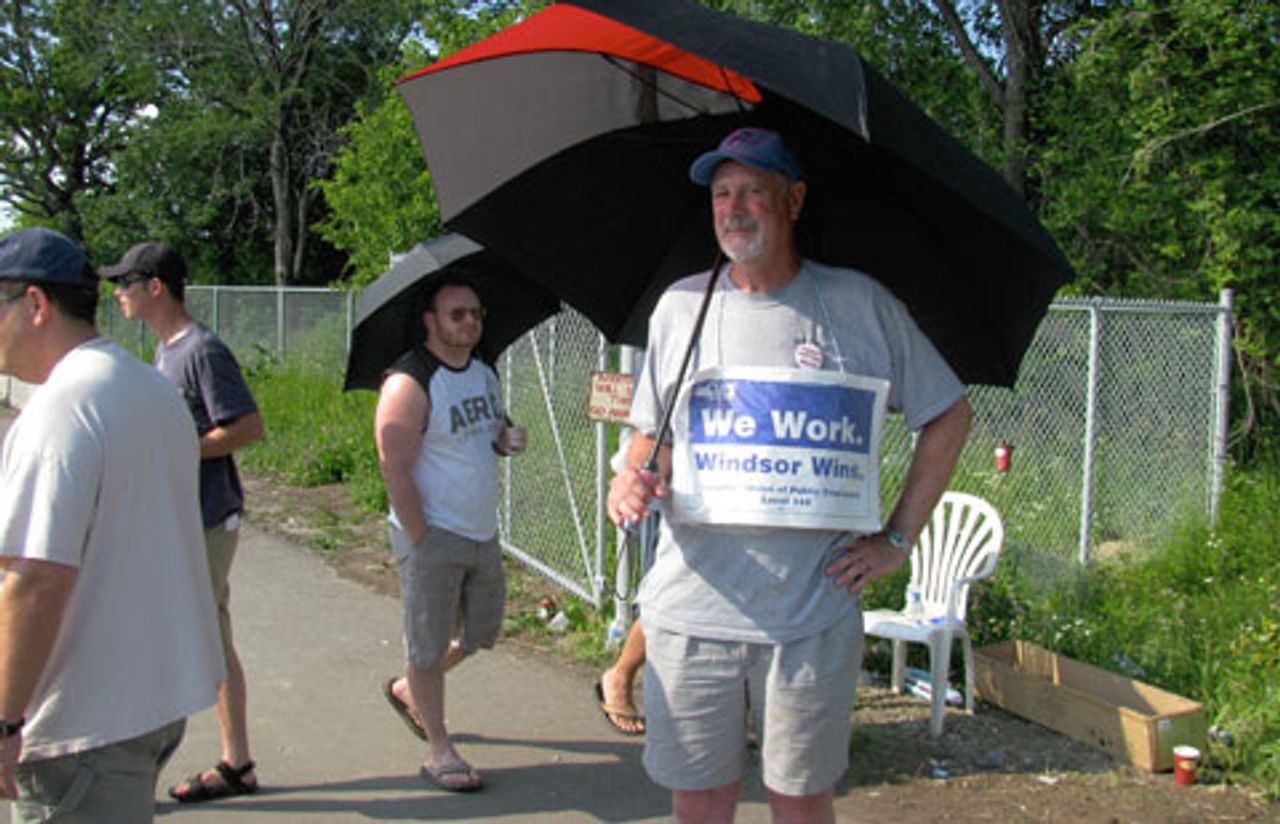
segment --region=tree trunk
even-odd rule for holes
[[[1006,53],[1006,71],[1003,116],[1003,140],[1005,152],[1004,176],[1007,182],[1021,194],[1026,194],[1028,162],[1027,130],[1029,109],[1028,96],[1028,81],[1033,68],[1031,58],[1034,48],[1035,33],[1031,23],[1032,13],[1026,0],[1005,0],[1000,4]]]
[[[293,280],[294,255],[292,192],[289,183],[289,162],[282,131],[277,128],[272,140],[270,154],[270,171],[274,211],[274,264],[273,269],[274,281],[277,286],[285,286]]]

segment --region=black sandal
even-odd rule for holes
[[[180,803],[196,803],[229,797],[256,793],[259,788],[257,782],[251,783],[244,781],[244,776],[253,771],[255,763],[251,760],[237,769],[224,761],[219,761],[214,768],[224,783],[217,785],[206,784],[203,780],[203,773],[198,773],[187,779],[185,792],[180,792],[178,785],[169,789],[169,795]]]

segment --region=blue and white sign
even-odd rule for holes
[[[678,399],[673,418],[672,518],[689,523],[871,531],[879,530],[879,456],[889,383],[885,380],[827,371],[756,367],[713,367],[698,371]]]

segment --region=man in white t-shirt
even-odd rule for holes
[[[195,428],[179,393],[162,375],[98,333],[94,324],[99,280],[80,250],[58,232],[33,228],[0,239],[0,372],[38,386],[6,436],[0,456],[0,704],[0,797],[12,799],[15,821],[138,822],[153,819],[155,779],[183,736],[186,715],[213,705],[224,670],[207,568],[203,554],[197,483],[198,446]]]

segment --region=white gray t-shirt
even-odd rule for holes
[[[411,474],[421,499],[422,510],[429,528],[443,529],[476,541],[488,541],[496,535],[499,482],[496,453],[493,446],[503,427],[505,418],[498,381],[493,369],[475,357],[460,369],[450,367],[421,346],[407,352],[390,367],[387,373],[402,372],[412,376],[426,392],[430,406],[429,418]],[[396,528],[403,528],[394,510],[388,518]]]
[[[726,268],[720,279],[688,375],[709,365],[795,367],[798,347],[817,347],[822,353],[821,367],[890,380],[888,409],[903,414],[912,430],[921,427],[952,406],[965,392],[962,384],[912,318],[903,304],[878,282],[861,273],[804,261],[799,277],[771,293],[744,293],[733,287]],[[690,636],[769,643],[784,642],[808,636],[858,612],[858,598],[834,587],[825,573],[829,549],[849,536],[832,531],[686,525],[663,519],[655,561],[638,593],[645,622]],[[640,431],[653,435],[661,418],[661,404],[674,400],[673,384],[710,274],[705,273],[676,282],[662,297],[651,318],[645,364],[632,407],[631,423]]]
[[[22,761],[49,758],[99,747],[145,734],[213,704],[225,670],[205,554],[197,489],[198,441],[192,419],[178,392],[165,377],[112,342],[98,337],[77,347],[60,360],[45,383],[37,388],[5,437],[0,466],[0,555],[49,561],[78,568],[78,575],[50,660],[35,689],[25,725]]]

